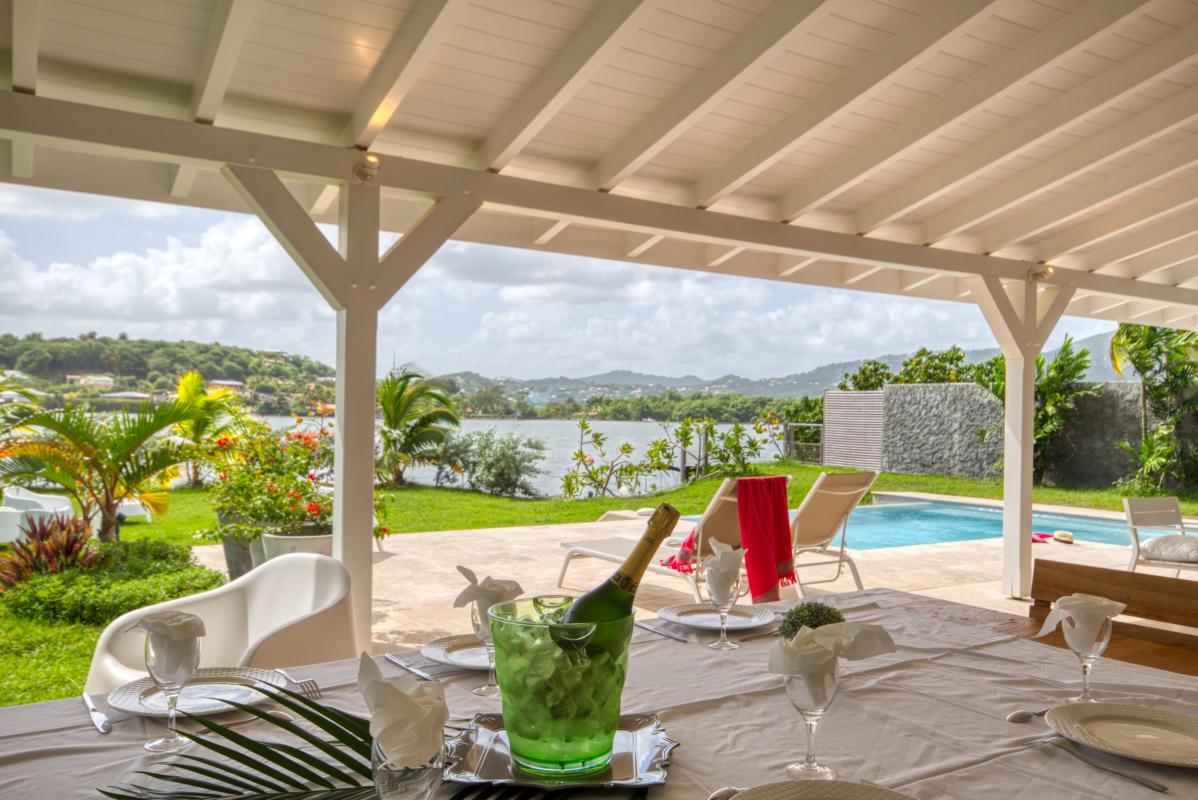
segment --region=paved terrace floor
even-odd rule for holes
[[[375,554],[374,574],[373,643],[376,654],[419,645],[441,636],[470,631],[469,610],[452,608],[453,599],[465,583],[454,567],[462,563],[480,574],[518,580],[527,593],[554,593],[564,550],[560,543],[611,537],[639,538],[644,521],[614,521],[393,535],[385,541],[386,552]],[[1027,602],[1006,598],[1001,591],[1002,539],[990,539],[855,551],[865,588],[885,587],[1021,615],[1027,614]],[[1073,546],[1054,542],[1033,545],[1035,556],[1105,567],[1127,568],[1128,547],[1078,541]],[[637,595],[637,608],[650,613],[671,604],[694,602],[685,581],[649,574]],[[610,574],[613,564],[595,559],[576,559],[570,567],[564,590],[571,593],[586,591]],[[201,547],[194,549],[202,563],[223,570],[223,560],[219,547]],[[837,581],[810,588],[809,594],[856,589],[847,573]],[[834,567],[799,568],[805,582],[833,575]]]

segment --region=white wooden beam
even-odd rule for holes
[[[1198,118],[1198,87],[1194,87],[1127,119],[1093,137],[1057,154],[1039,164],[1001,181],[974,197],[955,205],[923,223],[924,241],[933,243],[983,222],[1019,204],[1024,203],[1084,172],[1097,168],[1149,139],[1166,134]],[[1090,190],[1088,186],[1083,195],[1090,196]],[[998,249],[988,245],[987,250]]]
[[[869,232],[948,192],[971,178],[1005,162],[1082,118],[1126,97],[1159,78],[1198,59],[1194,43],[1198,38],[1198,22],[1194,22],[1088,81],[1042,108],[963,150],[960,154],[921,172],[918,176],[867,205],[858,215],[859,232]]]
[[[1127,316],[1129,320],[1139,320],[1157,313],[1168,308],[1169,304],[1147,304]]]
[[[819,257],[814,256],[810,256],[797,259],[793,257],[789,257],[784,255],[779,255],[779,268],[778,277],[783,278],[796,275],[814,265],[820,261]]]
[[[829,87],[700,179],[690,192],[689,205],[706,208],[732,193],[796,149],[819,128],[831,124],[853,110],[854,104],[866,98],[880,86],[901,77],[929,52],[945,46],[945,39],[990,13],[993,0],[945,0],[941,4],[844,78]]]
[[[401,288],[415,273],[458,229],[481,206],[481,198],[464,193],[450,196],[440,201],[411,229],[395,242],[382,258],[376,283],[378,293],[388,298]]]
[[[1048,208],[1040,206],[1018,211],[982,235],[984,252],[993,252],[1026,239],[1048,229],[1067,222],[1101,205],[1111,202],[1152,183],[1176,174],[1198,162],[1198,137],[1189,137],[1176,144],[1158,151],[1118,170],[1105,173],[1079,190],[1050,204]],[[1198,202],[1198,181],[1180,181],[1173,189],[1171,196],[1179,193]]]
[[[182,199],[189,196],[199,169],[193,165],[174,165],[172,169],[171,182],[169,193],[171,197]]]
[[[1066,253],[1113,239],[1127,231],[1179,213],[1198,203],[1198,183],[1191,181],[1177,181],[1173,185],[1106,212],[1077,223],[1037,243],[1036,250],[1040,260],[1052,260]]]
[[[1091,0],[1086,6],[1058,22],[1025,45],[1010,53],[993,66],[982,71],[895,127],[829,168],[786,193],[780,202],[781,219],[792,220],[874,175],[927,139],[1014,86],[1048,68],[1069,58],[1112,29],[1121,25],[1131,16],[1138,16],[1146,0]]]
[[[1198,256],[1198,224],[1194,234],[1177,240],[1171,243],[1105,267],[1099,267],[1098,271],[1123,277],[1142,278],[1154,275]],[[1172,284],[1177,281],[1164,281]]]
[[[1191,258],[1175,262],[1165,269],[1150,273],[1152,281],[1174,286],[1185,286],[1198,278],[1198,251]]]
[[[208,123],[214,122],[232,77],[244,39],[250,28],[258,0],[219,0],[215,8],[198,78],[193,91],[190,108],[190,116],[197,121]]]
[[[466,0],[417,0],[404,17],[401,27],[379,59],[360,94],[350,118],[340,137],[343,143],[369,150],[380,133],[387,125],[452,26],[457,16],[467,4]]]
[[[747,250],[746,246],[712,246],[708,245],[708,253],[707,266],[712,267],[717,267],[729,261]]]
[[[36,95],[37,90],[40,35],[40,0],[12,0],[11,32],[11,87],[15,91]]]
[[[1117,298],[1108,297],[1104,298],[1096,298],[1091,300],[1091,314],[1101,314],[1109,312],[1126,305],[1131,301],[1121,298]]]
[[[10,173],[12,177],[28,180],[34,177],[36,155],[35,151],[36,147],[33,141],[26,137],[14,137],[10,142]]]
[[[570,221],[558,220],[552,222],[545,227],[544,231],[534,238],[534,244],[541,246],[547,245],[571,224]]]
[[[627,251],[627,256],[631,258],[636,258],[642,256],[653,247],[665,239],[664,235],[656,234],[649,234],[630,237],[635,240],[631,242]]]
[[[900,279],[900,286],[904,292],[911,292],[931,282],[944,277],[943,275],[936,273],[904,273]]]
[[[259,217],[326,300],[335,309],[344,308],[351,294],[345,262],[275,173],[268,169],[229,164],[223,171],[226,177],[252,210]]]
[[[878,266],[866,266],[854,264],[843,264],[843,283],[847,286],[852,286],[862,282],[874,275],[882,271],[886,267]]]
[[[541,130],[583,85],[591,79],[597,70],[616,56],[623,44],[657,8],[658,0],[608,0],[600,5],[586,27],[569,42],[559,55],[545,70],[541,77],[516,103],[505,115],[476,153],[474,159],[476,167],[501,171]]]
[[[1038,264],[1028,261],[923,246],[766,221],[463,168],[382,155],[375,184],[440,197],[471,190],[488,206],[525,215],[616,229],[644,241],[650,237],[668,237],[715,244],[744,245],[757,252],[804,257],[815,256],[864,265],[883,265],[962,276],[991,275],[1022,280]],[[202,166],[241,165],[336,181],[348,181],[363,156],[356,150],[14,93],[0,93],[0,135],[24,134],[56,147],[84,149],[136,159],[194,163]],[[1198,306],[1198,292],[1059,267],[1047,282],[1112,295]]]
[[[599,161],[591,176],[593,185],[603,190],[613,189],[670,144],[687,128],[726,98],[732,90],[777,56],[794,37],[811,26],[821,15],[817,13],[823,0],[787,0],[778,5],[746,33],[736,38],[701,75],[689,82],[661,109]]]
[[[1109,267],[1123,261],[1154,250],[1191,235],[1195,230],[1194,219],[1189,213],[1181,213],[1133,229],[1085,253],[1084,258],[1085,263],[1090,270],[1098,272],[1107,272]]]

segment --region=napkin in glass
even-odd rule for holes
[[[409,675],[402,675],[393,680],[385,680],[378,666],[370,655],[361,653],[357,685],[370,712],[369,730],[387,765],[398,768],[417,768],[425,765],[437,756],[442,747],[444,726],[449,716],[442,686],[437,681],[420,681]]]
[[[857,660],[895,651],[896,647],[890,635],[879,624],[840,622],[813,629],[804,625],[791,640],[781,637],[775,642],[769,656],[768,668],[771,673],[800,677],[807,685],[808,692],[818,705],[825,705],[827,701],[825,696],[831,683],[827,678],[837,672],[839,659]]]
[[[1053,605],[1036,637],[1045,636],[1068,618],[1072,619],[1073,625],[1067,623],[1061,626],[1066,641],[1073,649],[1088,652],[1093,646],[1098,635],[1098,631],[1104,620],[1115,617],[1125,609],[1127,605],[1103,597],[1079,593],[1059,598]]]
[[[494,604],[514,599],[524,593],[517,581],[496,579],[488,576],[480,582],[474,572],[467,567],[459,565],[455,568],[470,582],[459,594],[454,601],[454,608],[463,607],[473,602],[479,604],[480,617],[485,619],[487,610]]]
[[[191,674],[199,660],[198,639],[206,634],[203,620],[195,614],[174,610],[146,614],[124,630],[125,634],[142,630],[148,635],[159,665],[156,669],[158,675]]]
[[[719,607],[735,600],[734,593],[744,560],[744,550],[736,549],[721,541],[713,539],[710,543],[713,553],[703,560],[699,569],[704,578],[710,599]]]

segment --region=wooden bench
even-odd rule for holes
[[[1105,657],[1191,675],[1198,675],[1198,582],[1169,577],[1041,559],[1036,559],[1034,568],[1029,617],[1036,624],[1028,627],[1025,636],[1034,636],[1053,603],[1061,597],[1077,593],[1096,595],[1126,604],[1126,611],[1113,624],[1113,635]],[[1059,630],[1037,641],[1061,647],[1067,647]],[[1153,625],[1122,619],[1123,615],[1164,625]]]

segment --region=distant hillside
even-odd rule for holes
[[[564,376],[532,379],[488,378],[474,372],[462,372],[441,376],[441,380],[450,381],[462,392],[470,394],[495,386],[511,396],[524,396],[535,405],[572,399],[583,400],[594,395],[613,397],[634,397],[674,389],[684,394],[705,393],[737,393],[742,395],[786,398],[817,395],[836,386],[844,374],[854,372],[863,360],[829,363],[804,372],[769,378],[753,379],[730,374],[711,380],[704,380],[693,375],[673,377],[620,370],[574,378]],[[1114,374],[1106,355],[1111,334],[1105,333],[1077,340],[1075,345],[1090,351],[1093,363],[1087,377],[1094,381],[1128,380]],[[966,350],[966,362],[971,363],[983,361],[999,353],[997,348]],[[875,357],[896,372],[911,354],[888,354]],[[1054,350],[1044,353],[1049,359],[1054,354]]]

